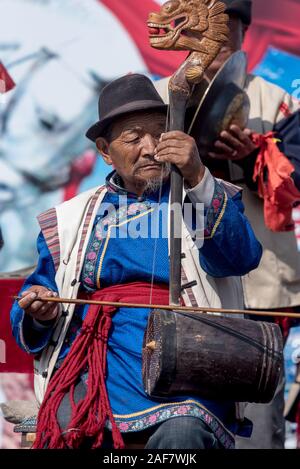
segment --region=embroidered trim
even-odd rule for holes
[[[227,204],[228,197],[222,185],[216,182],[215,185],[215,190],[212,201],[211,205],[208,210],[206,216],[206,227],[204,231],[204,239],[212,239],[215,234],[218,227],[224,215]]]
[[[56,208],[52,208],[45,212],[44,212],[37,217],[46,242],[48,246],[50,252],[52,256],[56,271],[60,263],[60,246],[58,232]]]
[[[81,263],[81,260],[83,248],[86,237],[90,223],[94,209],[100,195],[106,187],[105,186],[101,186],[96,192],[92,198],[85,219],[81,237],[78,253],[77,257],[76,274],[76,278],[77,278],[79,271]]]
[[[171,405],[169,408],[161,409],[159,411],[142,418],[144,419],[131,422],[126,422],[122,421],[115,416],[117,425],[121,432],[125,433],[143,430],[168,419],[187,415],[199,418],[209,426],[224,448],[229,449],[233,449],[235,445],[234,440],[234,436],[226,429],[221,424],[216,417],[206,412],[202,409],[198,407],[197,403],[190,403],[190,401],[184,401],[177,405]],[[17,425],[13,431],[17,432],[31,431],[36,432],[36,425],[37,417],[34,416],[29,418],[24,419],[21,424]]]
[[[226,193],[224,195],[224,201],[222,209],[220,214],[219,215],[215,225],[214,226],[211,236],[211,239],[215,234],[217,229],[224,215],[227,205],[228,197]]]
[[[130,222],[154,211],[154,208],[152,208],[143,213],[126,220],[121,223],[117,225],[110,225],[108,228],[108,232],[102,254],[101,255],[99,265],[97,272],[97,279],[96,277],[97,284],[97,288],[100,289],[100,280],[102,267],[107,248],[111,233],[111,229],[125,225],[125,224]]]
[[[136,194],[129,191],[123,187],[123,183],[121,178],[117,173],[115,169],[114,171],[109,174],[106,178],[106,186],[109,192],[113,193],[117,193],[121,195],[125,195],[128,197],[132,197],[137,198]]]
[[[37,420],[37,416],[33,416],[31,417],[26,417],[26,418],[22,420],[22,422],[14,426],[14,427],[13,431],[16,433],[35,433],[36,431]]]
[[[116,211],[114,211],[103,219],[99,220],[94,229],[91,238],[86,254],[85,259],[82,276],[83,282],[88,290],[92,290],[95,285],[99,288],[100,276],[99,274],[103,260],[100,259],[99,267],[96,269],[99,251],[100,251],[103,241],[106,237],[106,242],[104,248],[104,252],[107,247],[107,240],[110,235],[110,228],[120,226],[116,223],[121,223],[124,221],[130,221],[136,218],[136,217],[127,218],[139,212],[144,211],[142,215],[149,209],[150,205],[145,202],[142,203],[138,202],[123,206]],[[107,232],[103,233],[106,226]]]
[[[141,431],[171,418],[186,416],[191,416],[199,418],[207,424],[211,429],[222,445],[227,449],[233,449],[235,445],[233,434],[228,430],[224,426],[218,418],[209,412],[206,408],[196,401],[188,400],[177,403],[162,404],[149,410],[147,415],[141,415],[146,413],[144,412],[140,412],[136,414],[122,416],[114,414],[114,417],[121,432],[125,433],[130,432]],[[141,417],[133,419],[131,418],[136,415]]]

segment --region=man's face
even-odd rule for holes
[[[214,61],[206,71],[206,74],[210,80],[211,80],[222,66],[235,51],[241,50],[246,30],[246,27],[238,17],[234,16],[229,16],[229,27],[230,33],[228,42],[222,47],[220,52],[217,57]]]
[[[139,112],[130,114],[120,118],[112,125],[110,137],[110,141],[107,147],[107,155],[104,155],[106,162],[113,165],[115,169],[122,179],[126,188],[130,190],[141,188],[145,188],[149,182],[160,181],[163,170],[163,179],[167,179],[169,172],[162,168],[162,164],[155,161],[154,156],[154,152],[159,141],[160,136],[165,130],[166,122],[166,118],[165,114],[158,112]],[[97,141],[98,147],[102,153]]]

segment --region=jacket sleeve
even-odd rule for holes
[[[50,340],[53,329],[54,322],[52,321],[48,323],[42,324],[36,321],[30,316],[25,313],[23,309],[20,308],[17,301],[15,301],[11,310],[10,316],[13,334],[19,346],[28,353],[33,354],[40,353]],[[38,263],[35,271],[26,279],[20,292],[21,293],[34,285],[40,285],[57,292],[57,287],[55,281],[55,270],[52,258],[42,233],[40,233],[37,240],[37,248],[39,255]]]
[[[244,206],[242,202],[241,190],[234,195],[228,195],[223,185],[211,176],[214,186],[213,195],[209,206],[205,206],[205,216],[204,239],[203,245],[199,249],[200,263],[205,272],[214,277],[243,276],[258,267],[262,254],[262,247],[256,238],[251,226],[248,220],[244,214]],[[196,209],[196,203],[202,202],[198,186],[189,192],[188,196]]]

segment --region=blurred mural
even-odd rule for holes
[[[150,72],[137,46],[120,20],[105,4],[96,0],[39,0],[1,0],[0,5],[0,59],[16,82],[16,88],[2,96],[0,107],[0,222],[4,243],[0,256],[0,272],[20,269],[33,264],[36,260],[35,241],[39,229],[34,217],[42,211],[74,195],[83,188],[103,182],[104,170],[96,165],[96,157],[89,142],[84,136],[85,131],[96,118],[98,93],[109,80],[131,71]],[[97,173],[97,177],[87,181],[88,177]]]
[[[126,73],[139,72],[155,77],[171,75],[185,56],[181,53],[165,53],[151,49],[148,43],[146,20],[149,12],[157,8],[158,0],[0,0],[0,61],[8,71],[17,86],[5,94],[0,85],[0,226],[5,246],[0,251],[0,273],[26,268],[36,263],[35,243],[38,232],[36,215],[84,190],[102,183],[108,171],[85,136],[85,131],[97,118],[97,99],[99,92],[106,83]],[[300,99],[300,0],[272,0],[272,7],[261,0],[254,0],[254,21],[246,37],[245,48],[249,56],[249,70],[283,87]],[[31,379],[26,375],[0,374],[0,400],[32,398]],[[294,330],[287,348],[287,377],[289,382],[293,379],[294,367],[293,358],[295,349],[299,350],[300,334],[299,328]],[[0,446],[9,448],[18,446],[10,425],[5,425],[0,417]],[[295,217],[300,250],[300,211],[295,211]]]

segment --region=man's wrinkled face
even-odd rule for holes
[[[164,181],[169,175],[169,170],[164,167],[154,159],[154,153],[162,133],[165,132],[166,120],[166,115],[160,112],[140,112],[125,115],[114,122],[109,133],[108,139],[98,138],[97,145],[104,158],[107,163],[112,165],[121,177],[127,190],[131,190],[142,188],[154,182],[159,182],[163,176]]]
[[[247,28],[239,18],[235,16],[230,16],[229,19],[229,24],[228,24],[230,32],[228,42],[222,47],[220,52],[217,57],[207,70],[206,74],[209,78],[211,80],[222,66],[229,58],[235,51],[241,50],[243,42]]]

